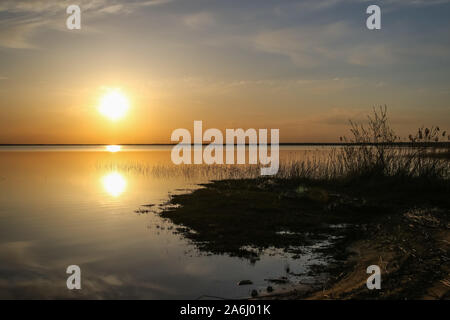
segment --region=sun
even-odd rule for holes
[[[112,89],[107,92],[100,100],[99,111],[101,114],[114,121],[116,121],[124,117],[127,112],[129,108],[129,103],[127,97],[118,89]]]

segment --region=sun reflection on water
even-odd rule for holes
[[[127,185],[127,181],[126,180],[122,175],[117,172],[113,172],[106,175],[102,178],[102,183],[104,188],[107,193],[114,197],[117,197],[121,195],[125,190]]]
[[[119,145],[108,145],[107,147],[106,145],[106,150],[110,152],[117,152],[121,150],[121,146]]]

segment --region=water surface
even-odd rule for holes
[[[109,152],[105,146],[79,146],[63,147],[45,146],[41,147],[0,147],[0,298],[80,298],[196,299],[205,296],[236,298],[248,296],[251,290],[267,286],[266,279],[285,275],[287,265],[294,273],[305,273],[309,264],[317,262],[315,254],[307,254],[296,260],[278,252],[268,252],[254,263],[238,258],[201,253],[156,214],[138,214],[134,211],[146,204],[160,204],[166,202],[169,194],[196,187],[198,183],[207,181],[206,177],[162,176],[151,174],[147,169],[153,165],[170,165],[170,146],[124,146],[117,152]],[[66,268],[70,265],[79,265],[82,272],[82,290],[69,291],[66,286]],[[303,155],[304,151],[321,153],[324,147],[281,147],[281,156]],[[236,286],[237,282],[244,279],[252,279],[254,286]]]

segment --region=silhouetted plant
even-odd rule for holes
[[[410,144],[406,147],[395,144],[401,140],[390,126],[387,115],[387,106],[374,108],[373,115],[369,116],[367,126],[350,121],[352,137],[342,139],[350,144],[344,147],[338,155],[338,161],[344,166],[343,170],[348,177],[355,177],[390,176],[430,178],[443,178],[448,176],[449,170],[449,160],[436,157],[431,157],[430,153],[435,155],[441,135],[439,127],[419,128],[415,136],[409,135]]]

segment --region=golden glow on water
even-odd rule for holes
[[[108,145],[107,147],[106,145],[106,150],[113,153],[116,152],[121,151],[121,146],[117,145]]]
[[[138,151],[128,146],[116,153],[107,152],[105,146],[59,147],[34,147],[15,147],[16,151],[1,151],[11,147],[0,147],[0,269],[10,276],[8,281],[0,281],[0,297],[14,297],[34,299],[47,298],[73,298],[73,292],[60,291],[61,281],[58,270],[75,262],[82,266],[89,264],[90,285],[82,287],[82,299],[145,297],[149,299],[186,299],[201,296],[205,292],[230,297],[242,297],[248,295],[248,289],[235,284],[237,279],[274,277],[285,272],[286,263],[304,268],[302,262],[287,260],[284,255],[264,256],[257,264],[250,264],[246,261],[225,256],[192,255],[193,248],[191,244],[168,228],[171,224],[155,214],[143,215],[133,213],[149,203],[157,205],[168,200],[168,195],[179,190],[186,190],[209,180],[203,174],[199,177],[179,175],[178,171],[172,171],[171,146],[141,146]],[[310,153],[304,154],[305,147],[281,146],[280,159],[292,160],[294,151],[300,159],[310,155],[317,158],[317,147],[310,147]],[[211,284],[217,283],[217,279],[222,279],[216,293]],[[167,173],[145,169],[154,168],[167,168]],[[151,273],[142,273],[149,268],[153,269]],[[305,273],[302,268],[294,272]],[[164,230],[155,226],[165,226]]]
[[[127,183],[126,179],[119,173],[117,172],[113,172],[106,175],[102,178],[102,183],[104,188],[107,193],[114,197],[118,197],[119,196],[126,190]]]

